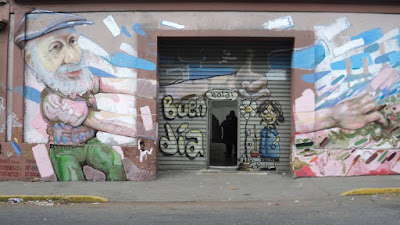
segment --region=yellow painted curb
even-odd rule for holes
[[[39,200],[37,201],[51,200],[58,201],[56,200],[61,200],[69,202],[106,202],[109,200],[106,198],[98,196],[84,195],[0,195],[0,202],[8,201],[9,198],[20,198],[24,200],[25,201],[34,201]]]
[[[359,189],[355,189],[344,192],[340,194],[341,196],[358,195],[370,195],[377,194],[396,193],[400,193],[400,188],[361,188]]]

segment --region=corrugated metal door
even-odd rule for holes
[[[247,151],[247,160],[251,161],[254,169],[262,168],[266,164],[260,160],[265,161],[265,151],[272,148],[266,161],[276,161],[277,170],[289,170],[291,109],[290,96],[290,65],[293,40],[289,39],[233,38],[160,38],[158,45],[159,65],[158,69],[160,86],[159,91],[159,169],[202,169],[207,167],[207,153],[209,124],[207,98],[212,98],[214,102],[220,99],[237,99],[239,103],[239,126],[238,161],[244,161]],[[270,117],[269,112],[278,115]]]

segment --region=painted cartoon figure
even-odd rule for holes
[[[136,135],[135,127],[130,123],[123,120],[126,116],[97,109],[94,94],[101,93],[121,93],[119,89],[115,88],[113,80],[95,76],[91,73],[85,63],[81,48],[77,45],[77,36],[74,26],[94,24],[82,17],[70,14],[56,13],[40,10],[36,10],[31,14],[27,14],[15,35],[15,42],[18,47],[25,50],[25,57],[26,65],[39,82],[47,86],[41,93],[41,114],[48,124],[47,131],[51,145],[50,150],[50,157],[57,177],[59,181],[86,180],[81,166],[88,165],[105,173],[107,180],[126,180],[121,155],[110,146],[105,145],[98,140],[96,136],[97,131],[101,131],[133,137]],[[122,90],[124,94],[132,94],[129,90]]]
[[[150,148],[150,150],[146,150],[145,148],[145,144],[143,140],[138,140],[138,144],[140,152],[140,162],[144,162],[142,161],[147,160],[147,155],[151,155],[153,151],[153,148]]]
[[[274,162],[274,167],[270,168],[270,170],[275,169],[275,162],[279,161],[280,146],[279,143],[280,140],[279,135],[276,129],[276,125],[284,122],[283,112],[281,106],[277,101],[271,100],[266,100],[258,107],[257,112],[262,120],[260,121],[266,125],[260,132],[259,143],[259,156],[261,160],[266,162],[270,161]],[[267,170],[269,165],[266,165]]]

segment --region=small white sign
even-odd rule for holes
[[[216,89],[214,90],[210,90],[206,92],[206,97],[211,100],[232,100],[232,101],[237,99],[238,95],[237,91],[236,90]]]

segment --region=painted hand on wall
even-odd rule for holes
[[[268,81],[266,77],[259,74],[253,72],[253,65],[254,51],[250,49],[247,51],[248,55],[245,63],[242,67],[236,74],[236,80],[241,88],[239,90],[239,94],[244,98],[250,98],[255,100],[267,97],[270,95],[270,91],[267,88]]]
[[[250,98],[255,99],[260,99],[264,97],[268,97],[270,95],[270,91],[267,88],[268,79],[265,77],[260,76],[257,80],[250,82],[251,81],[246,81],[242,82],[242,89],[239,89],[239,92],[242,97]]]
[[[332,107],[319,110],[315,112],[310,112],[311,114],[315,113],[315,119],[314,126],[310,127],[305,126],[298,130],[298,133],[304,133],[327,129],[334,128],[340,128],[354,130],[365,127],[368,123],[375,122],[380,124],[384,127],[387,127],[389,124],[388,119],[379,111],[381,107],[376,104],[372,96],[368,94],[364,94],[364,95],[351,99],[342,102]]]
[[[56,94],[48,94],[43,100],[42,109],[44,114],[49,120],[54,121],[61,121],[64,123],[70,124],[75,127],[81,125],[88,115],[89,109],[85,101],[73,101],[67,98],[63,98]]]
[[[362,95],[362,96],[349,100],[343,102],[333,107],[330,111],[330,116],[334,123],[330,126],[337,127],[347,129],[358,129],[363,127],[371,122],[377,122],[385,127],[388,125],[388,121],[381,112],[377,111],[378,107],[374,101],[372,96],[367,94]]]

